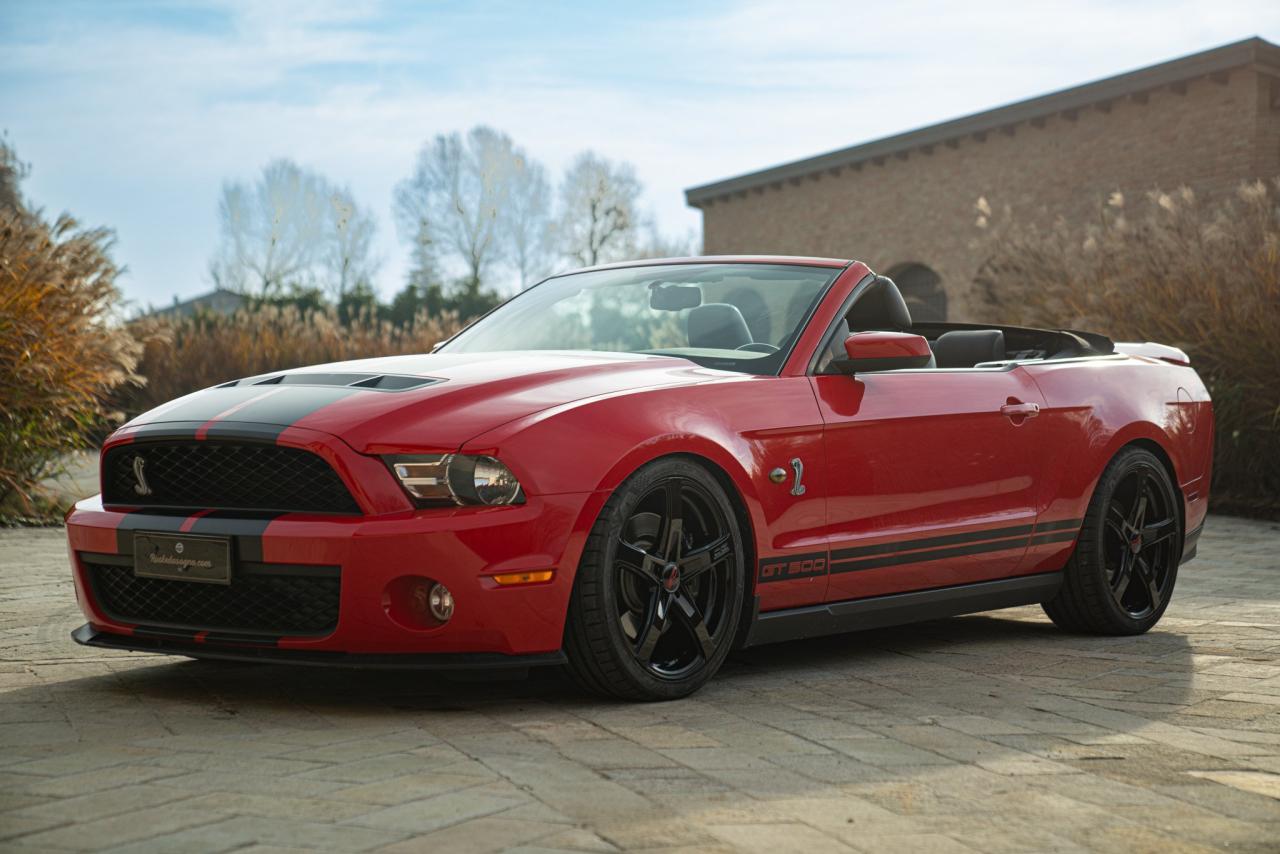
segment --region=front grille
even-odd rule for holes
[[[251,632],[272,635],[320,635],[330,633],[337,625],[341,581],[337,576],[259,575],[239,575],[228,585],[135,577],[131,567],[104,564],[86,563],[95,598],[109,617],[128,623],[212,631]]]
[[[116,446],[107,451],[103,463],[103,501],[108,504],[189,509],[220,509],[355,514],[360,509],[334,469],[316,454],[300,449],[269,444],[216,441],[155,441]]]

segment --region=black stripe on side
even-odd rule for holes
[[[914,540],[901,541],[851,548],[831,552],[831,561],[836,562],[853,558],[883,554],[890,554],[903,551],[939,547],[987,540],[1000,539],[1032,534],[1033,525],[1021,525],[1010,527],[968,532]]]
[[[830,570],[832,574],[875,569],[897,565],[927,562],[984,553],[1003,551],[1026,547],[1031,538],[1023,536],[1016,538],[943,549],[890,555],[885,557],[863,560],[837,562],[833,561]]]
[[[1070,542],[1075,540],[1078,534],[1077,530],[1071,530],[1044,534],[1038,534],[1031,539],[1032,546],[1054,543]]]
[[[1037,533],[1067,529],[1076,530],[1080,528],[1083,523],[1083,519],[1069,519],[1050,522],[1041,522],[1036,524],[1035,529]]]
[[[824,551],[799,555],[779,556],[759,559],[758,583],[766,583],[784,581],[826,575],[828,566],[827,555]]]

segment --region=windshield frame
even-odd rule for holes
[[[452,345],[462,340],[479,325],[512,302],[553,281],[574,276],[612,270],[639,270],[678,266],[757,266],[775,268],[803,268],[811,270],[825,270],[829,274],[789,337],[787,346],[761,359],[734,360],[734,366],[726,366],[730,360],[724,358],[637,350],[581,350],[577,352],[627,353],[679,359],[710,369],[755,376],[779,376],[789,362],[814,316],[829,296],[831,289],[848,267],[848,262],[842,265],[790,258],[748,259],[713,257],[695,258],[672,261],[659,259],[646,263],[631,263],[597,266],[551,275],[506,299],[433,348],[431,353],[447,353]],[[509,351],[474,351],[479,352],[534,352],[513,350]]]

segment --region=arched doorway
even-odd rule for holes
[[[941,278],[934,270],[923,264],[912,262],[896,266],[888,275],[896,284],[903,295],[914,321],[945,321],[947,317],[947,294],[941,283]]]

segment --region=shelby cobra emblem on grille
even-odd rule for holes
[[[134,486],[134,491],[139,495],[143,496],[150,495],[152,492],[146,480],[144,472],[145,461],[142,456],[135,456],[132,465],[133,472],[136,482]]]

